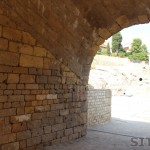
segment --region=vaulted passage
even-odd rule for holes
[[[150,0],[95,0],[91,1],[79,0],[51,0],[1,0],[0,3],[0,149],[4,150],[9,149],[18,150],[40,149],[44,146],[63,142],[78,138],[86,135],[87,117],[87,89],[86,87],[91,63],[96,52],[105,39],[124,28],[136,24],[145,23],[149,22],[150,16]]]

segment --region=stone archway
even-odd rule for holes
[[[133,1],[119,0],[94,0],[90,2],[82,0],[66,0],[65,2],[61,0],[21,0],[1,0],[0,3],[0,87],[0,131],[2,131],[0,135],[0,149],[4,150],[9,148],[17,150],[20,149],[33,149],[40,146],[41,150],[44,145],[55,144],[84,136],[86,134],[87,112],[86,86],[87,82],[91,63],[99,45],[106,39],[123,28],[136,24],[149,22],[150,8],[150,2],[147,0],[131,0]]]

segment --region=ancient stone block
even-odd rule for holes
[[[12,134],[8,134],[1,136],[0,137],[0,145],[12,142],[15,142],[16,140],[16,134],[14,133],[10,133]]]
[[[66,128],[66,124],[64,123],[60,124],[57,124],[52,126],[52,132],[54,132],[62,130]]]
[[[26,131],[18,132],[17,135],[17,140],[22,140],[31,138],[31,131],[27,130]]]
[[[73,128],[69,128],[71,129],[66,129],[65,132],[65,136],[67,136],[73,134]]]
[[[41,136],[37,136],[39,137],[35,137],[28,139],[27,140],[27,146],[29,147],[35,145],[37,145],[41,143]]]
[[[45,126],[44,129],[44,133],[51,133],[52,127],[50,126]]]
[[[42,142],[47,142],[53,140],[55,138],[56,134],[50,133],[48,134],[46,134],[42,136]]]
[[[43,128],[39,128],[37,129],[33,129],[31,130],[32,136],[33,137],[35,137],[43,135],[44,131],[43,132]]]
[[[23,32],[23,42],[27,44],[34,45],[35,45],[36,40],[28,33],[27,32]]]
[[[34,47],[34,55],[37,56],[42,57],[46,57],[47,51],[45,48],[38,47]]]
[[[7,50],[8,48],[8,40],[1,38],[0,39],[0,50]]]
[[[39,100],[45,100],[46,99],[46,95],[36,95],[36,99]]]
[[[25,89],[34,90],[38,89],[38,84],[25,84]]]
[[[3,102],[7,102],[8,98],[7,96],[0,96],[0,102],[2,103]]]
[[[43,58],[32,56],[27,55],[23,54],[22,54],[20,58],[20,65],[26,67],[32,67],[43,68]]]
[[[9,51],[18,53],[20,49],[22,46],[22,44],[20,43],[11,41],[10,43],[9,41]]]
[[[25,114],[30,114],[34,113],[34,107],[25,107]]]
[[[7,74],[1,73],[0,74],[0,82],[2,83],[7,81]]]
[[[37,129],[41,127],[41,120],[33,120],[35,121],[31,121],[27,123],[28,127],[28,129],[31,129],[29,130],[33,129]]]
[[[46,94],[46,99],[50,100],[54,99],[53,100],[57,99],[57,94],[48,94],[47,96]]]
[[[13,150],[11,149],[15,150],[19,150],[19,142],[13,142],[15,143],[11,143],[3,145],[2,146],[2,150]]]
[[[17,115],[16,114],[16,108],[10,108],[8,109],[0,109],[0,117],[4,117]]]
[[[26,75],[22,74],[21,76],[20,74],[20,83],[35,83],[35,76],[33,75]]]
[[[12,52],[0,51],[0,64],[13,66],[17,66],[19,63],[19,54],[13,53]]]
[[[11,102],[17,102],[20,101],[18,102],[24,101],[24,95],[9,95],[8,97],[8,101]]]
[[[67,109],[65,110],[60,110],[60,115],[63,116],[68,115],[69,114],[69,110]]]
[[[18,83],[19,81],[19,74],[9,74],[8,77],[7,83]]]
[[[7,125],[3,126],[0,126],[0,136],[5,135],[11,133],[11,125]]]
[[[35,112],[43,112],[50,111],[50,106],[48,105],[44,105],[46,106],[36,106],[35,108]]]
[[[57,110],[64,109],[64,104],[52,104],[51,106],[51,110]]]
[[[25,121],[24,123],[20,123],[14,124],[12,126],[12,132],[14,132],[14,133],[23,131],[27,130],[27,126]]]
[[[27,45],[22,45],[19,50],[19,53],[30,55],[33,55],[33,48],[31,46]]]
[[[147,15],[142,15],[138,16],[138,19],[140,23],[148,23],[149,21],[149,19]]]
[[[2,26],[0,24],[0,38],[2,35]]]
[[[18,30],[12,29],[13,28],[4,27],[3,30],[3,37],[4,37],[10,40],[17,41],[21,41],[22,36],[22,32]]]
[[[11,122],[15,123],[22,122],[26,122],[31,120],[31,114],[26,114],[26,115],[12,116],[11,118]]]
[[[37,76],[36,81],[38,83],[44,83],[42,84],[47,83],[47,76]]]

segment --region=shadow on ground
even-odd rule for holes
[[[48,147],[47,146],[46,150],[93,150],[149,150],[150,148],[150,139],[149,141],[145,138],[150,138],[150,123],[134,121],[123,120],[114,118],[113,117],[111,123],[103,125],[97,125],[89,127],[87,132],[87,136],[78,140],[75,140],[69,143],[65,143],[60,145]]]

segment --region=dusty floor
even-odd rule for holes
[[[46,150],[149,150],[150,148],[150,116],[150,112],[149,108],[150,104],[150,100],[148,99],[143,102],[143,97],[139,96],[137,97],[129,97],[131,98],[123,97],[116,97],[115,100],[113,98],[112,105],[112,115],[113,117],[111,123],[110,123],[103,125],[96,125],[88,128],[87,136],[81,139],[55,146],[47,147]]]

